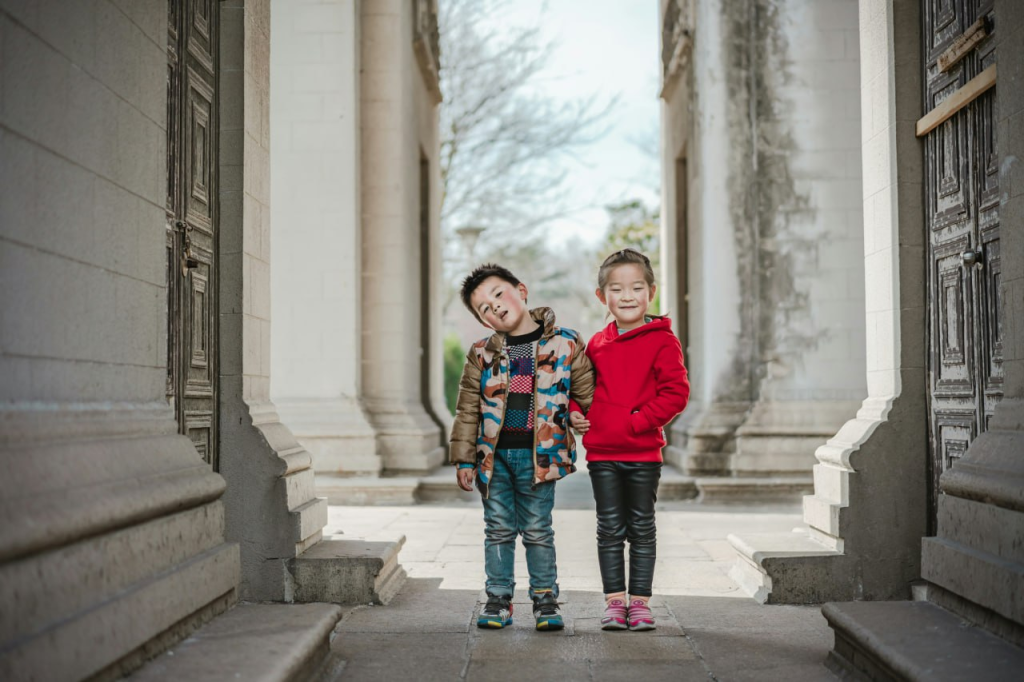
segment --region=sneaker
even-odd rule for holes
[[[536,620],[536,630],[560,630],[564,628],[564,622],[558,606],[557,599],[552,592],[544,592],[533,597],[534,604],[533,613]]]
[[[627,619],[627,610],[625,600],[617,598],[606,601],[606,607],[601,622],[602,629],[607,630],[624,630],[628,628]]]
[[[631,602],[628,611],[628,626],[630,631],[639,631],[652,630],[656,628],[654,618],[647,602],[641,599],[636,599]]]
[[[477,622],[478,627],[483,628],[495,628],[500,629],[512,624],[513,606],[509,597],[492,595],[488,594],[488,599],[485,605],[481,610]]]

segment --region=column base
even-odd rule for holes
[[[336,399],[309,399],[279,398],[274,400],[281,418],[289,427],[298,441],[312,455],[312,467],[317,475],[329,475],[335,477],[377,475],[382,471],[382,461],[376,450],[376,434],[359,401],[354,398],[344,396]]]
[[[241,377],[223,377],[222,383],[221,440],[221,473],[229,483],[224,499],[227,516],[227,536],[240,542],[242,566],[240,598],[249,601],[288,601],[290,596],[285,563],[318,541],[327,522],[327,501],[316,496],[312,457],[298,442],[290,430],[280,420],[274,404],[268,401],[247,401],[241,397]]]
[[[681,468],[686,476],[703,476],[730,475],[732,467],[731,461],[735,450],[735,432],[745,419],[750,408],[750,404],[746,402],[712,402],[701,412],[697,414],[691,420],[684,420],[677,429],[686,428],[684,437],[675,429],[672,434],[673,450],[669,455],[670,461]],[[677,449],[676,442],[685,442],[685,451],[681,452]]]
[[[732,472],[738,476],[781,476],[804,475],[810,484],[812,467],[816,464],[815,451],[837,432],[842,425],[857,412],[860,403],[853,401],[758,401],[742,425],[736,431],[736,451],[732,459]]]
[[[391,401],[366,399],[366,406],[373,426],[377,434],[377,448],[382,460],[384,475],[399,476],[413,475],[417,476],[426,475],[446,460],[447,451],[443,446],[441,429],[420,404],[398,403]]]
[[[234,603],[239,577],[238,546],[224,541],[223,480],[204,463],[188,438],[179,434],[166,403],[122,407],[12,407],[0,410],[1,456],[7,465],[0,481],[0,600],[10,618],[0,643],[0,679],[79,679],[106,671],[125,672],[189,634],[196,626]]]

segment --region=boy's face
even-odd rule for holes
[[[514,285],[496,276],[491,276],[484,280],[473,292],[470,297],[470,302],[478,317],[485,326],[496,331],[506,333],[515,333],[530,318],[526,307],[527,289],[524,284]]]

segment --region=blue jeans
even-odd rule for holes
[[[555,496],[554,481],[545,482],[533,488],[534,467],[532,449],[509,449],[495,451],[493,472],[489,487],[489,497],[484,499],[486,591],[491,595],[513,597],[515,587],[514,574],[515,542],[518,535],[522,536],[530,579],[530,597],[538,590],[552,590],[558,597],[556,558],[552,525],[552,510]]]

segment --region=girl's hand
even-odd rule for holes
[[[476,472],[476,468],[457,468],[457,485],[463,490],[469,492],[473,492],[473,485]]]
[[[570,424],[578,433],[583,434],[589,430],[590,426],[590,421],[585,418],[581,413],[574,411],[570,413]]]

